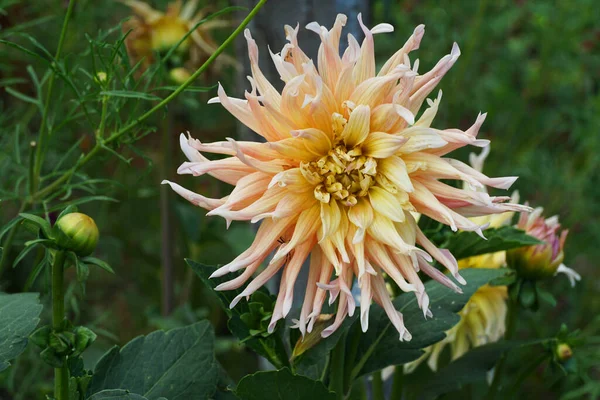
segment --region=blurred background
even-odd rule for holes
[[[597,335],[600,329],[600,270],[596,267],[600,254],[600,88],[600,10],[596,0],[496,0],[442,2],[431,0],[326,0],[314,1],[270,0],[251,25],[265,68],[274,83],[279,81],[269,63],[268,44],[275,53],[285,44],[283,25],[302,25],[301,47],[316,59],[317,35],[302,28],[313,20],[330,27],[339,11],[349,14],[348,29],[362,40],[355,17],[361,11],[370,27],[384,21],[394,25],[395,33],[375,36],[378,64],[399,49],[419,23],[426,26],[420,49],[411,56],[420,58],[420,71],[429,70],[457,41],[463,54],[439,86],[445,93],[433,127],[468,129],[480,111],[489,113],[479,136],[492,141],[492,150],[483,172],[493,176],[520,175],[514,187],[530,205],[544,207],[548,216],[558,214],[563,225],[569,229],[564,262],[584,277],[573,291],[564,277],[549,281],[545,286],[558,298],[558,305],[527,316],[523,324],[540,337],[555,335],[562,323]],[[205,216],[205,211],[161,190],[160,182],[166,178],[210,197],[222,197],[230,191],[209,177],[176,176],[176,167],[185,160],[178,146],[178,134],[187,131],[204,142],[249,136],[221,106],[205,104],[217,93],[214,87],[209,92],[186,93],[147,123],[149,134],[122,152],[129,164],[107,154],[86,167],[84,173],[91,178],[110,178],[112,182],[102,186],[101,194],[118,201],[85,203],[79,208],[95,219],[102,234],[96,256],[109,262],[117,273],[113,275],[94,269],[84,289],[69,270],[68,313],[77,324],[87,324],[100,338],[86,353],[90,366],[107,348],[156,329],[166,329],[209,318],[219,334],[218,349],[223,364],[234,380],[258,368],[258,359],[229,336],[224,315],[211,294],[185,264],[185,257],[211,265],[227,263],[250,244],[254,231],[250,224],[233,224],[227,232],[224,220]],[[15,175],[9,173],[15,152],[27,153],[25,145],[36,137],[30,106],[4,91],[8,85],[24,93],[33,92],[26,67],[43,68],[37,60],[0,43],[0,187],[14,186]],[[31,35],[44,47],[54,51],[67,2],[51,0],[26,1],[0,0],[0,37],[18,41],[21,34]],[[119,24],[133,15],[130,8],[119,2],[79,0],[67,35],[64,55],[85,68],[92,58],[75,59],[74,54],[85,54],[90,37],[106,37],[116,43],[122,33]],[[29,349],[29,354],[0,376],[0,399],[38,399],[48,390],[50,369],[33,363],[36,349]],[[227,52],[236,62],[220,64],[199,79],[198,86],[213,86],[220,81],[230,96],[239,97],[250,87],[246,78],[247,54],[243,37]],[[53,137],[46,163],[50,169],[80,137],[79,151],[90,150],[93,133],[83,124],[72,124]],[[2,278],[2,291],[21,291],[37,256],[32,253],[17,268],[8,270]],[[236,11],[218,17],[226,23],[206,33],[218,44],[227,37],[245,11]],[[527,385],[534,398],[553,398],[553,391],[540,371]],[[252,1],[201,1],[209,14],[232,5],[252,7]],[[0,226],[13,218],[19,207],[9,200],[0,202]],[[584,384],[581,376],[560,381],[564,391],[573,390]],[[47,277],[43,272],[32,289],[47,294]],[[22,124],[21,147],[13,147],[14,124]],[[156,10],[167,10],[168,1],[149,1]],[[598,359],[600,349],[594,358],[576,357],[580,364]],[[470,149],[458,153],[455,157],[466,161]],[[15,243],[31,239],[24,233]]]

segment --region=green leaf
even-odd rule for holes
[[[506,227],[487,229],[483,231],[486,241],[473,232],[462,232],[452,235],[445,247],[454,255],[456,259],[461,259],[477,255],[512,249],[520,247],[534,245],[542,243],[537,239],[528,235],[523,231],[511,226]]]
[[[45,266],[49,266],[51,262],[51,257],[50,250],[46,249],[44,256],[40,262],[33,268],[28,277],[25,283],[24,288],[25,291],[28,291],[34,283],[38,276]]]
[[[543,301],[547,303],[551,307],[556,307],[557,303],[556,299],[551,292],[547,291],[539,286],[538,284],[536,287],[537,295],[538,299]]]
[[[34,52],[28,49],[13,42],[8,41],[4,40],[0,40],[0,44],[3,44],[21,51],[42,61],[47,64],[51,64],[48,60],[37,53]]]
[[[111,268],[109,264],[104,261],[97,258],[88,256],[88,257],[81,258],[81,261],[85,262],[85,263],[94,265],[99,267],[112,274],[114,274],[115,273],[113,269]]]
[[[236,274],[231,274],[224,277],[214,278],[210,279],[209,277],[217,268],[200,264],[188,259],[186,261],[207,287],[211,288],[219,299],[224,310],[230,318],[228,322],[228,327],[232,333],[238,337],[246,345],[264,357],[276,367],[279,368],[289,365],[288,357],[282,343],[281,334],[277,328],[274,333],[265,337],[257,336],[253,337],[248,326],[240,319],[241,315],[252,312],[247,302],[241,301],[232,309],[228,308],[231,302],[241,291],[240,289],[228,291],[214,291],[214,288],[219,284],[234,278]],[[262,288],[258,290],[268,295],[266,289]]]
[[[56,352],[52,347],[46,347],[40,354],[40,358],[46,363],[54,368],[60,368],[64,366],[64,362],[65,358],[61,355]]]
[[[39,316],[42,310],[42,306],[39,302],[39,295],[36,293],[28,293],[10,294],[0,293],[0,372],[10,366],[9,361],[15,358],[25,350],[28,341],[28,337],[38,324],[40,320]]]
[[[212,90],[216,88],[218,86],[216,85],[207,87],[195,86],[189,86],[184,90],[187,92],[207,92]],[[154,87],[153,91],[158,91],[163,90],[174,91],[179,89],[179,86],[163,86],[155,88]]]
[[[336,400],[336,395],[328,390],[321,381],[315,381],[303,376],[298,375],[294,375],[286,368],[275,371],[263,371],[244,377],[239,383],[236,390],[237,396],[242,400],[279,400],[283,399],[288,400]]]
[[[104,91],[100,92],[100,96],[118,97],[127,98],[134,98],[144,100],[151,100],[158,101],[162,100],[160,97],[141,92],[130,91],[118,90],[114,90],[112,91]]]
[[[403,314],[404,322],[412,337],[410,341],[401,342],[397,331],[391,324],[385,312],[380,307],[373,307],[370,312],[369,323],[369,330],[361,336],[356,359],[347,361],[353,366],[352,375],[355,377],[375,371],[391,365],[399,365],[415,360],[423,354],[422,349],[440,341],[445,337],[445,332],[459,321],[459,316],[455,314],[460,311],[477,289],[494,279],[506,273],[506,269],[493,269],[472,268],[461,270],[461,274],[468,283],[462,287],[463,293],[457,293],[433,280],[426,283],[425,288],[430,300],[430,308],[433,314],[433,318],[425,318],[422,311],[419,307],[414,293],[405,293],[394,300],[394,307]],[[361,329],[356,324],[352,329]]]
[[[6,233],[15,225],[20,221],[21,221],[20,217],[16,217],[4,225],[0,231],[0,241]]]
[[[38,216],[32,214],[22,213],[20,214],[19,214],[22,218],[31,222],[40,228],[46,238],[52,238],[52,230],[49,222],[46,220]]]
[[[132,393],[127,390],[117,389],[106,389],[108,390],[103,390],[89,397],[88,396],[88,400],[149,400],[145,397],[134,393]]]
[[[61,219],[63,216],[68,214],[77,212],[78,210],[76,206],[74,205],[70,205],[64,209],[59,215],[56,219],[57,221]]]
[[[504,341],[499,341],[472,349],[464,355],[437,371],[433,376],[428,378],[426,384],[421,386],[423,390],[422,396],[425,398],[434,398],[439,395],[458,389],[467,384],[479,382],[485,380],[487,376],[487,372],[493,368],[501,355],[515,347],[518,342]]]
[[[74,332],[75,336],[74,347],[74,353],[71,355],[75,356],[82,353],[96,340],[97,336],[95,333],[88,328],[82,326],[78,326],[80,327],[75,328]]]
[[[41,104],[38,99],[33,98],[15,90],[10,87],[5,87],[6,92],[19,99],[25,102],[27,102],[35,105],[41,108]]]
[[[37,247],[35,242],[34,244],[30,245],[26,245],[23,249],[15,259],[12,265],[12,268],[16,268],[16,267],[19,263],[21,261],[26,257],[28,253]]]
[[[487,378],[487,372],[493,368],[501,356],[510,351],[530,346],[542,345],[552,339],[522,340],[500,341],[480,346],[472,349],[459,358],[453,361],[439,370],[434,374],[425,378],[427,382],[421,382],[418,380],[414,383],[422,389],[422,398],[435,398],[441,394],[447,393],[461,388],[465,385],[485,381]]]
[[[63,207],[68,207],[75,206],[91,202],[97,201],[101,201],[118,202],[118,200],[107,196],[99,195],[89,196],[83,197],[63,203],[58,204],[48,209],[48,212],[56,211],[65,208]]]
[[[29,340],[40,348],[44,348],[48,346],[49,342],[49,337],[52,331],[51,326],[47,325],[41,327],[36,330],[30,335]]]
[[[154,400],[163,396],[173,399],[209,399],[216,391],[218,365],[214,357],[214,334],[208,321],[203,321],[189,326],[168,331],[156,331],[146,336],[137,337],[122,348],[114,347],[101,358],[94,369],[94,374],[88,390],[88,395],[92,394],[99,395],[104,389],[123,389],[143,396],[149,400]],[[97,397],[100,399],[109,397]]]

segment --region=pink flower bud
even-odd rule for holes
[[[517,227],[524,230],[529,235],[538,239],[544,243],[532,246],[524,247],[507,252],[507,262],[510,267],[516,269],[519,275],[525,278],[535,280],[550,277],[555,275],[559,266],[562,262],[564,258],[563,248],[569,230],[564,230],[560,231],[561,226],[556,215],[546,219],[542,217],[543,208],[536,208],[533,213],[529,214],[522,213],[518,222]]]

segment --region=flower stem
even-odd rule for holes
[[[383,384],[382,375],[381,371],[377,371],[372,374],[372,386],[373,400],[385,400],[384,389]]]
[[[331,355],[330,374],[329,389],[335,392],[338,400],[344,399],[344,372],[345,362],[346,340],[346,336],[344,333],[332,351]]]
[[[504,337],[505,340],[510,340],[514,335],[516,328],[516,322],[518,311],[518,304],[516,299],[513,299],[509,296],[506,320],[506,331]],[[506,366],[507,355],[505,352],[501,357],[494,371],[494,377],[487,395],[487,400],[494,400],[499,390],[503,374]]]
[[[46,131],[49,109],[52,97],[53,89],[56,73],[55,69],[53,68],[48,81],[48,89],[46,95],[43,113],[38,138],[38,145],[36,152],[33,172],[32,176],[33,178],[32,185],[33,191],[37,190],[39,182],[44,156],[46,144],[45,143],[48,134]],[[75,0],[70,0],[65,17],[64,18],[59,40],[54,59],[54,62],[57,63],[61,55],[68,24],[75,4]]]
[[[350,330],[347,334],[349,339],[345,354],[344,382],[344,392],[349,393],[354,383],[354,378],[352,375],[352,370],[355,362],[362,333],[361,329],[355,328],[354,330]]]
[[[403,366],[399,365],[394,367],[393,381],[392,388],[391,396],[391,400],[402,400],[403,385],[404,377],[404,373]]]
[[[55,332],[60,332],[63,327],[63,321],[65,316],[64,301],[64,264],[66,257],[66,252],[61,250],[56,252],[52,269],[52,327]],[[54,394],[55,400],[68,400],[69,393],[68,380],[69,380],[66,359],[62,368],[55,368]]]
[[[8,259],[11,247],[15,237],[21,224],[17,222],[16,224],[12,226],[8,232],[6,240],[4,243],[3,248],[2,254],[0,260],[0,278],[1,278],[8,264]],[[23,202],[20,207],[17,215],[21,213],[26,209],[27,203]]]
[[[159,205],[160,210],[161,228],[161,273],[162,277],[161,304],[161,312],[163,316],[167,316],[171,314],[174,306],[174,278],[173,245],[174,247],[171,206],[171,191],[169,187],[165,185],[161,185]],[[169,174],[172,170],[172,148],[171,113],[169,109],[163,121],[162,134],[162,148],[164,157],[161,167],[161,179],[167,179]]]
[[[535,371],[538,366],[548,358],[548,354],[544,352],[539,356],[534,358],[520,370],[512,385],[510,398],[517,398],[518,391],[522,388],[522,384],[525,380],[528,377]]]
[[[268,0],[260,0],[238,27],[217,49],[206,61],[203,65],[196,70],[186,81],[168,96],[144,114],[132,122],[111,135],[106,140],[98,140],[96,144],[89,153],[82,158],[76,165],[51,183],[31,196],[33,201],[41,200],[61,185],[67,182],[76,171],[93,159],[98,152],[106,146],[116,141],[124,135],[146,120],[157,111],[163,108],[185,90],[189,86],[193,83],[195,79],[205,71],[212,63],[234,40],[245,28],[267,1]]]

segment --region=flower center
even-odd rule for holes
[[[317,184],[314,190],[315,199],[328,204],[332,198],[340,201],[347,206],[352,206],[356,204],[358,198],[367,195],[369,189],[375,182],[377,163],[374,158],[363,156],[359,146],[349,150],[342,142],[338,142],[333,149],[329,151],[327,155],[321,157],[317,160],[300,164],[305,176],[309,176]]]

